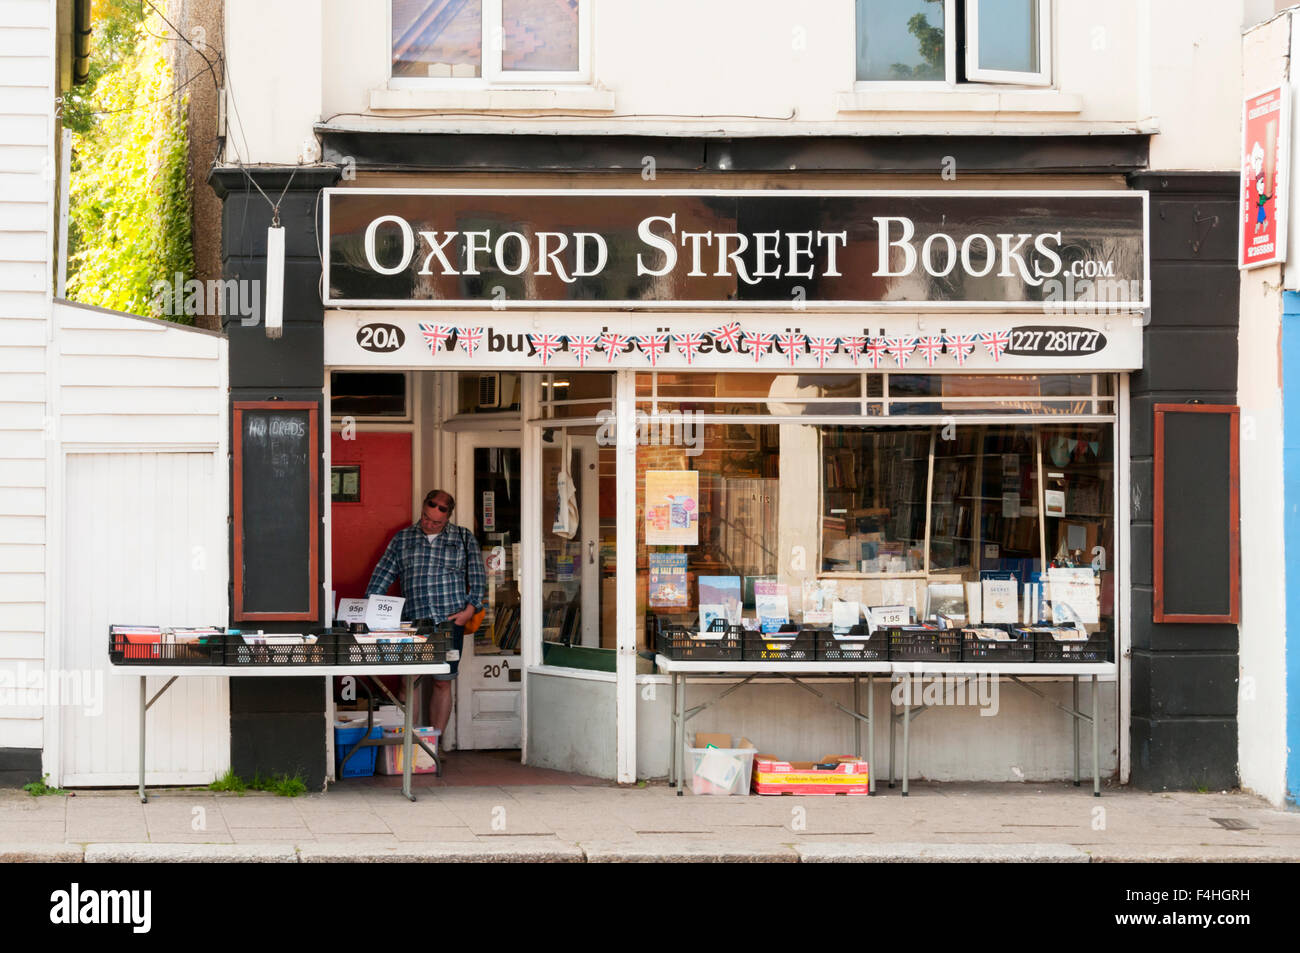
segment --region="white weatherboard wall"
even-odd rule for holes
[[[1241,622],[1239,628],[1240,679],[1238,701],[1239,770],[1241,785],[1280,806],[1285,796],[1286,748],[1286,645],[1282,382],[1280,376],[1282,266],[1269,266],[1241,272],[1238,362],[1238,400],[1243,418],[1240,449],[1241,551]],[[1261,24],[1243,37],[1243,97],[1287,80],[1287,69],[1292,44],[1290,15]],[[1296,190],[1291,186],[1291,218],[1294,231]],[[1293,152],[1292,173],[1297,168]]]
[[[46,475],[48,443],[44,438],[47,394],[46,370],[54,196],[54,136],[55,57],[54,4],[45,0],[0,3],[0,670],[15,673],[20,667],[39,668],[44,660],[46,621]],[[41,708],[0,703],[0,749],[41,749],[44,741]]]
[[[48,664],[102,690],[99,699],[85,697],[47,709],[46,769],[58,783],[73,785],[134,784],[138,770],[139,679],[114,674],[107,664],[108,624],[223,625],[228,617],[227,341],[223,335],[59,301],[54,304],[60,497],[57,574],[50,587],[50,603],[56,607]],[[149,712],[146,775],[149,784],[205,784],[229,767],[228,678],[180,678]],[[156,677],[149,682],[150,697],[166,682]]]

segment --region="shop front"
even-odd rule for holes
[[[1098,684],[1103,773],[1118,771],[1127,734],[1128,558],[1128,382],[1141,363],[1148,271],[1146,193],[1109,191],[513,190],[334,188],[322,194],[326,470],[321,584],[330,608],[361,594],[387,539],[412,520],[426,491],[438,486],[456,494],[455,521],[476,533],[489,577],[486,622],[465,646],[450,737],[457,748],[520,748],[524,762],[626,781],[668,774],[671,690],[655,659],[670,636],[698,637],[716,619],[749,632],[824,631],[830,637],[900,625],[1070,628],[1108,664]],[[1007,687],[994,705],[940,705],[913,729],[920,773],[933,779],[1045,779],[1069,777],[1070,720],[1042,702],[1080,706],[1068,678],[1028,675],[1033,693]],[[796,760],[861,743],[796,685],[762,684],[708,711],[691,730],[723,730]],[[876,694],[873,730],[883,742],[900,683]],[[851,678],[818,686],[830,700],[854,701]],[[998,647],[973,645],[971,659],[990,659]]]

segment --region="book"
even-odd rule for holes
[[[765,633],[775,632],[789,622],[789,609],[787,588],[785,584],[760,580],[755,582],[755,605],[760,624],[760,630]]]
[[[742,610],[742,597],[741,580],[739,576],[698,576],[698,599],[702,615],[706,606],[721,606],[720,614],[724,616],[729,624],[739,624]]]
[[[687,607],[689,599],[687,576],[687,554],[651,552],[648,556],[648,604],[653,607]]]
[[[804,579],[802,585],[802,600],[803,624],[813,626],[828,626],[832,624],[833,606],[837,598],[837,581],[825,579]]]

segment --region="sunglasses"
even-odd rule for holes
[[[452,510],[450,507],[444,504],[436,502],[428,502],[427,506],[444,513],[448,513]]]

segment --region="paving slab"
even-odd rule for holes
[[[1300,844],[1295,848],[1260,846],[1256,847],[1245,847],[1221,845],[1202,845],[1198,846],[1154,844],[1153,845],[1101,846],[1089,851],[1093,863],[1167,862],[1192,864],[1201,863],[1236,863],[1249,862],[1300,863]]]
[[[304,845],[299,852],[302,863],[324,863],[337,862],[360,863],[393,862],[399,863],[440,862],[472,863],[479,862],[580,862],[584,859],[582,850],[575,846],[556,842],[537,843],[530,840],[515,841],[502,839],[489,841],[406,844],[378,849],[364,845]]]
[[[1067,844],[1042,844],[1036,843],[1004,844],[900,843],[871,844],[801,843],[795,848],[802,863],[866,862],[891,862],[895,863],[918,862],[1089,863],[1089,854]]]
[[[120,863],[142,862],[147,863],[227,862],[234,863],[296,863],[298,859],[296,850],[292,845],[274,844],[171,844],[126,843],[122,844],[87,844],[85,851],[85,862]]]

